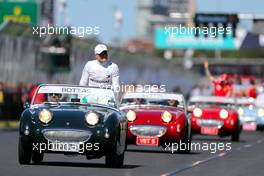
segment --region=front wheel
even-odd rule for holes
[[[30,149],[26,148],[23,144],[21,140],[21,138],[19,138],[18,151],[18,159],[20,164],[30,164],[31,158],[31,154],[32,154]]]
[[[178,151],[178,153],[182,153],[187,154],[191,152],[191,138],[187,139],[188,140],[185,139],[180,141],[179,145],[177,146],[179,146]]]
[[[105,157],[105,163],[107,167],[114,168],[121,168],[123,166],[124,160],[124,153],[123,153],[119,155],[117,153],[117,145],[116,143],[112,150],[107,153]]]
[[[191,127],[188,125],[186,128],[184,137],[183,138],[180,142],[179,149],[178,147],[178,152],[181,153],[187,154],[191,152],[191,144],[192,138]]]
[[[231,137],[231,141],[238,142],[240,139],[240,128],[238,125],[235,131],[232,135]]]
[[[43,161],[44,155],[43,153],[34,152],[32,155],[32,160],[34,164],[39,164]]]

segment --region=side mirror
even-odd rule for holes
[[[25,102],[23,106],[25,110],[26,109],[30,107],[30,106],[29,102]]]

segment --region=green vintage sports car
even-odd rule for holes
[[[105,162],[107,167],[122,167],[123,163],[126,144],[127,121],[124,114],[117,109],[113,90],[78,86],[66,85],[47,85],[40,85],[36,91],[31,103],[26,106],[20,120],[19,137],[18,156],[20,164],[28,164],[32,161],[34,163],[40,163],[43,161],[44,153],[61,153],[67,155],[86,155],[87,159],[99,158],[105,155]]]

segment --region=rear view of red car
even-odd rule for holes
[[[191,98],[189,102],[189,111],[191,108],[191,120],[192,134],[210,135],[223,137],[230,136],[232,141],[239,141],[240,135],[241,127],[238,114],[236,110],[235,104],[235,100],[232,98],[221,97],[207,96],[196,96]]]

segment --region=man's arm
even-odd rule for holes
[[[205,60],[204,63],[204,67],[206,74],[207,77],[212,81],[216,80],[215,79],[211,74],[209,70],[209,64],[208,60]]]
[[[119,88],[119,69],[117,65],[115,65],[113,69],[112,78],[112,85],[114,90],[118,90]]]
[[[89,77],[88,68],[87,69],[88,65],[86,64],[83,70],[81,78],[79,84],[81,86],[87,86],[88,85],[88,81]]]
[[[114,92],[117,102],[118,101],[120,97],[119,98],[120,93],[119,95],[120,88],[119,81],[119,69],[117,65],[115,65],[113,69],[112,76],[112,88]]]

